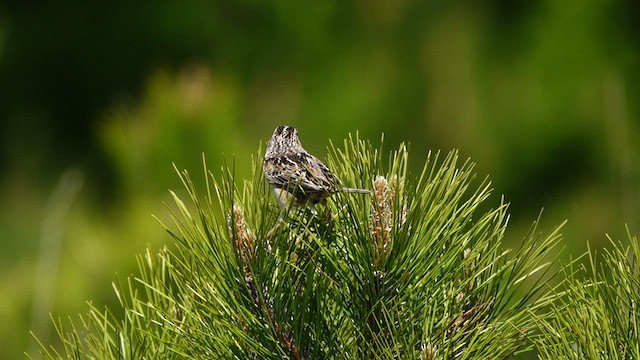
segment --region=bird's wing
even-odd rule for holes
[[[313,156],[307,153],[283,156],[271,158],[265,161],[264,172],[268,182],[272,185],[277,187],[289,189],[291,191],[301,190],[304,192],[324,192],[333,190],[337,180],[326,166],[319,160]]]
[[[325,164],[321,161],[312,155],[306,153],[306,161],[300,162],[304,165],[309,182],[320,188],[324,191],[332,191],[335,189],[339,182],[335,176]]]

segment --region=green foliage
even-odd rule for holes
[[[640,359],[640,316],[638,312],[640,301],[640,266],[638,262],[640,258],[640,241],[629,234],[630,246],[625,246],[621,243],[611,242],[613,249],[604,251],[601,262],[597,264],[594,252],[588,251],[589,267],[581,266],[576,270],[572,264],[566,269],[567,279],[561,292],[557,293],[549,316],[540,319],[541,336],[535,340],[541,359]]]
[[[154,3],[129,2],[107,8],[100,2],[18,2],[2,7],[0,26],[0,76],[7,91],[0,97],[2,181],[0,215],[0,295],[0,358],[17,358],[31,345],[28,329],[35,329],[46,343],[50,328],[38,329],[47,313],[70,314],[85,310],[82,300],[90,297],[96,306],[117,307],[110,291],[102,291],[114,272],[128,274],[135,265],[131,253],[139,253],[149,243],[155,250],[165,234],[147,214],[168,218],[160,207],[167,188],[175,188],[176,177],[167,162],[174,162],[189,170],[199,167],[198,152],[207,153],[209,167],[219,169],[223,152],[247,159],[258,139],[265,139],[278,124],[298,126],[308,149],[317,155],[327,138],[340,138],[356,128],[363,137],[373,139],[383,131],[387,145],[410,141],[412,154],[426,154],[428,150],[457,148],[477,161],[476,173],[490,175],[495,188],[510,200],[510,219],[506,247],[514,247],[543,205],[548,224],[571,219],[563,229],[566,255],[584,253],[586,238],[596,250],[606,245],[605,231],[617,239],[625,221],[637,232],[640,209],[640,145],[633,134],[640,134],[640,44],[637,29],[637,0],[605,1],[500,1],[485,2],[396,1],[386,2],[332,1],[309,3],[216,0]],[[40,231],[49,196],[61,174],[70,168],[81,170],[86,184],[65,221],[64,238],[51,282],[37,277]],[[251,166],[242,160],[235,169],[237,178],[247,178]],[[36,296],[49,289],[50,304]],[[412,172],[419,172],[422,160],[412,162]]]
[[[113,359],[152,358],[195,358],[316,359],[320,358],[487,359],[508,358],[533,347],[529,340],[552,297],[542,296],[548,276],[549,257],[559,242],[558,228],[542,237],[534,225],[518,250],[507,250],[502,245],[508,217],[506,204],[485,212],[479,210],[490,194],[490,183],[474,180],[473,163],[460,161],[455,151],[442,158],[430,153],[422,171],[416,178],[407,172],[408,153],[404,144],[391,154],[386,165],[381,150],[351,136],[341,148],[331,145],[328,164],[348,186],[373,188],[373,195],[336,194],[325,207],[277,209],[261,173],[261,151],[255,156],[252,177],[237,184],[232,167],[224,167],[220,178],[213,175],[204,164],[206,182],[204,193],[199,192],[186,171],[180,172],[190,203],[173,193],[173,226],[164,226],[176,242],[155,254],[149,251],[139,258],[140,274],[114,286],[124,313],[122,319],[94,307],[70,328],[57,327],[65,347],[61,351],[42,345],[43,358],[94,358]]]

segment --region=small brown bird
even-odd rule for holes
[[[370,190],[342,187],[339,180],[324,163],[306,151],[302,146],[295,128],[287,126],[279,126],[275,130],[267,145],[263,167],[263,171],[267,180],[272,187],[275,195],[282,208],[292,200],[298,205],[324,203],[328,197],[337,192],[342,192],[370,194]]]

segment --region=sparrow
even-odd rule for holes
[[[327,198],[338,192],[370,194],[371,190],[343,187],[335,174],[320,160],[306,151],[302,146],[296,129],[289,126],[279,126],[275,130],[267,145],[263,165],[263,171],[267,181],[271,186],[280,206],[284,207],[292,201],[298,205],[325,203]]]

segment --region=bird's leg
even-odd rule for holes
[[[268,239],[270,239],[272,237],[276,230],[280,228],[284,222],[282,218],[283,217],[279,217],[275,225],[267,232],[266,237]]]

